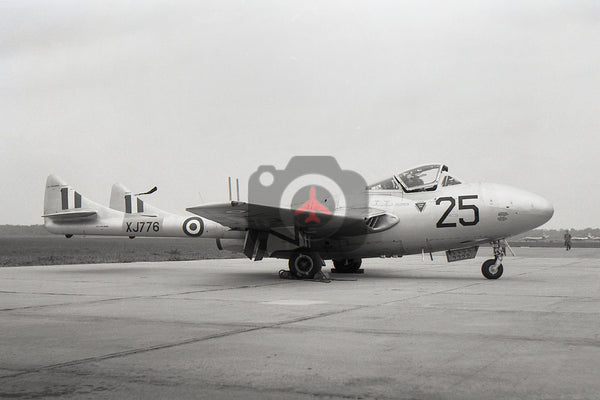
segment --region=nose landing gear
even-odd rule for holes
[[[501,277],[503,273],[503,266],[497,257],[496,259],[489,259],[484,262],[481,269],[483,274],[485,278],[490,279],[497,279]]]
[[[490,279],[497,279],[501,277],[503,273],[503,267],[502,262],[503,258],[506,253],[506,241],[495,241],[491,243],[493,248],[495,258],[486,260],[482,265],[481,271],[485,278]]]

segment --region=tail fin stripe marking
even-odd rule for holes
[[[126,195],[125,198],[125,212],[129,214],[131,214],[132,211],[131,210],[132,206],[131,201],[131,195]]]
[[[62,210],[66,210],[69,208],[68,205],[68,188],[61,188],[61,194],[62,206]]]

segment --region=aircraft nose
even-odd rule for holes
[[[541,225],[548,221],[554,215],[554,209],[552,204],[545,198],[536,194],[524,191],[515,192],[514,204],[516,213],[520,215],[521,218],[523,218],[525,223],[532,229]]]
[[[489,203],[494,206],[497,211],[497,218],[504,226],[509,227],[510,233],[512,235],[533,229],[547,222],[554,215],[554,207],[548,200],[541,196],[518,188],[502,185],[489,185],[487,192],[489,196]]]
[[[532,209],[533,213],[539,215],[541,221],[540,225],[548,221],[552,217],[554,213],[554,209],[552,204],[548,200],[541,196],[533,194],[531,199]]]

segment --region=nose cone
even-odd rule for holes
[[[550,220],[554,213],[554,209],[552,204],[546,199],[542,197],[535,194],[530,194],[531,213],[539,218],[539,222],[538,226],[543,224],[549,220]]]
[[[545,223],[553,216],[554,210],[553,206],[548,200],[543,197],[533,193],[515,188],[511,188],[509,196],[510,209],[515,213],[514,217],[518,220],[518,224],[522,226],[525,230],[533,229]]]
[[[497,220],[506,230],[511,235],[521,233],[537,227],[545,223],[553,216],[554,210],[553,205],[546,199],[536,194],[527,191],[512,187],[503,185],[492,184],[486,187],[489,198],[489,204],[493,206],[497,215]]]

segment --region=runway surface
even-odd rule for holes
[[[504,277],[494,282],[482,278],[479,268],[485,257],[449,264],[440,255],[433,262],[416,257],[364,260],[365,275],[344,275],[329,283],[280,280],[276,272],[286,264],[280,260],[228,260],[0,268],[0,398],[161,398],[338,399],[345,398],[442,399],[597,399],[600,391],[600,261],[593,251],[566,254],[559,249],[522,250],[519,257],[506,257]]]

